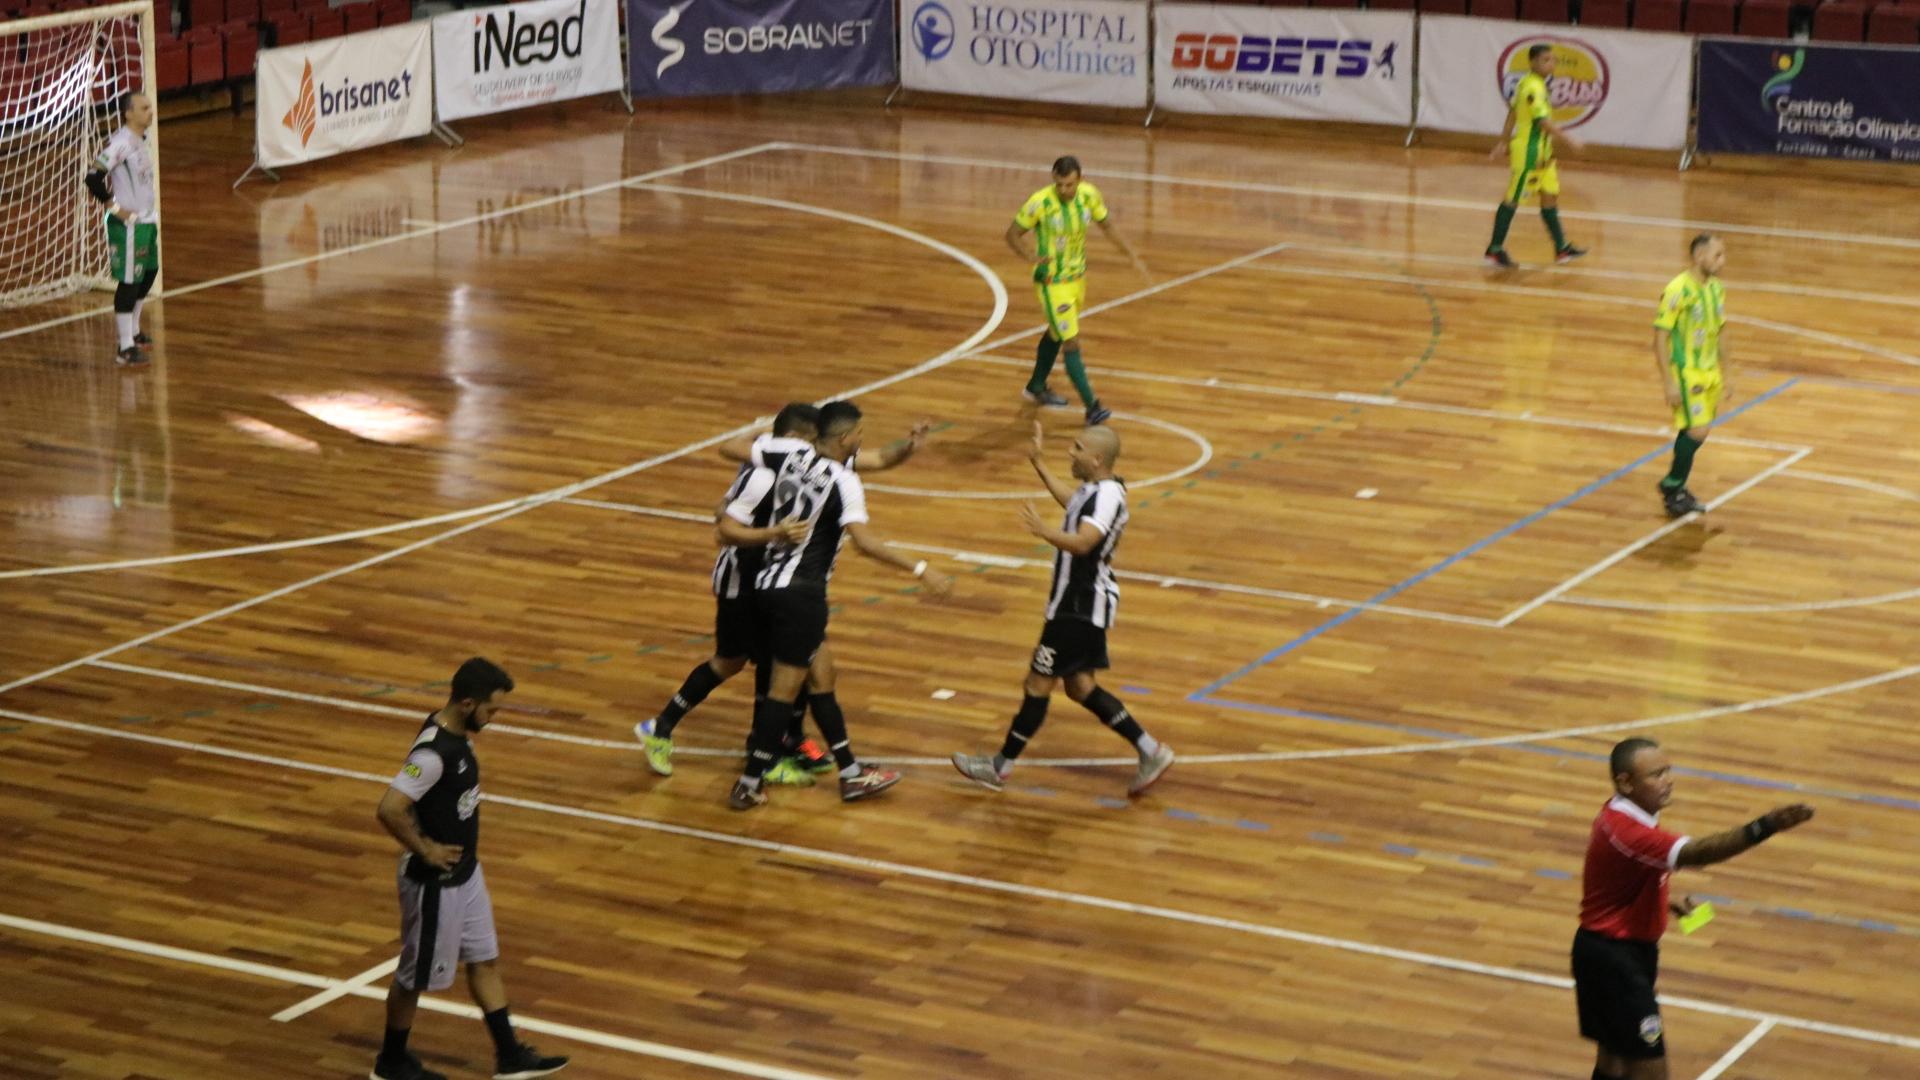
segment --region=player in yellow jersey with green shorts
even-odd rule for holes
[[[1032,278],[1049,327],[1037,347],[1036,364],[1024,394],[1029,401],[1055,407],[1066,406],[1066,399],[1047,389],[1047,378],[1057,357],[1064,349],[1067,372],[1083,403],[1088,425],[1102,424],[1112,413],[1097,400],[1085,373],[1077,322],[1085,302],[1086,242],[1088,224],[1097,224],[1145,276],[1147,267],[1109,222],[1108,208],[1096,186],[1082,179],[1080,162],[1073,156],[1062,156],[1052,165],[1052,184],[1034,193],[1024,204],[1005,233],[1006,242],[1017,255],[1033,261]],[[1037,232],[1037,250],[1031,253],[1022,243],[1027,232]]]
[[[1503,247],[1519,203],[1528,196],[1538,195],[1542,217],[1555,247],[1556,261],[1565,264],[1587,253],[1567,240],[1560,223],[1557,208],[1559,184],[1553,153],[1555,139],[1576,152],[1583,145],[1553,122],[1548,83],[1554,73],[1556,61],[1551,44],[1535,44],[1528,49],[1530,72],[1520,80],[1514,91],[1501,139],[1489,154],[1494,161],[1506,155],[1512,170],[1505,197],[1497,210],[1493,233],[1484,257],[1501,269],[1514,269],[1517,265]]]
[[[1668,514],[1677,517],[1706,509],[1686,488],[1694,457],[1721,409],[1732,397],[1725,371],[1725,297],[1719,274],[1726,260],[1724,243],[1711,233],[1701,233],[1689,245],[1693,265],[1666,285],[1653,325],[1655,360],[1677,431],[1671,472],[1658,484]]]

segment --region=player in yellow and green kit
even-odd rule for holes
[[[1711,233],[1701,233],[1689,245],[1693,265],[1666,285],[1654,323],[1654,348],[1656,364],[1677,431],[1672,468],[1659,485],[1667,513],[1675,518],[1706,509],[1685,487],[1695,455],[1707,436],[1707,429],[1732,396],[1724,371],[1725,297],[1718,276],[1725,262],[1725,244]]]
[[[1062,156],[1052,165],[1052,184],[1030,195],[1004,234],[1009,247],[1024,259],[1034,259],[1032,277],[1049,327],[1037,347],[1036,364],[1024,394],[1028,401],[1054,407],[1066,406],[1067,400],[1047,388],[1047,378],[1057,357],[1064,349],[1067,372],[1083,403],[1088,425],[1102,424],[1112,413],[1098,402],[1085,373],[1077,324],[1085,299],[1087,225],[1096,223],[1145,276],[1145,265],[1110,223],[1105,201],[1094,185],[1082,179],[1080,162],[1073,156]],[[1029,231],[1037,232],[1037,254],[1028,250],[1022,241]]]
[[[1519,202],[1530,195],[1538,195],[1542,217],[1555,247],[1556,261],[1565,264],[1587,253],[1567,240],[1556,209],[1559,186],[1553,151],[1555,139],[1576,152],[1583,145],[1553,122],[1548,85],[1556,67],[1552,45],[1541,43],[1528,49],[1530,72],[1516,85],[1501,138],[1489,155],[1495,161],[1505,154],[1512,169],[1506,195],[1498,208],[1486,260],[1503,269],[1514,269],[1516,264],[1503,247]]]

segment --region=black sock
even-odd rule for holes
[[[131,314],[135,304],[142,296],[139,284],[122,282],[116,286],[114,300],[114,309],[117,314]]]
[[[763,697],[756,702],[753,726],[748,742],[748,753],[743,775],[748,779],[757,782],[774,763],[780,753],[780,743],[793,708],[793,704]]]
[[[1062,344],[1049,335],[1043,335],[1036,349],[1036,363],[1027,386],[1028,390],[1037,394],[1045,390],[1047,379],[1053,367]]]
[[[379,1057],[382,1062],[398,1062],[405,1058],[407,1051],[407,1045],[410,1034],[410,1028],[388,1028],[385,1031],[383,1042]]]
[[[1669,474],[1660,482],[1663,488],[1670,491],[1684,487],[1691,471],[1695,455],[1701,445],[1684,430],[1676,434],[1672,464]]]
[[[807,700],[812,710],[816,724],[827,742],[837,765],[842,771],[856,764],[856,758],[851,750],[844,715],[833,693],[811,695]]]
[[[1569,246],[1560,222],[1557,208],[1544,208],[1539,212],[1550,234],[1556,253],[1565,249]]]
[[[787,750],[796,750],[805,739],[804,723],[808,710],[809,697],[804,694],[795,704],[783,743]]]
[[[1019,710],[1013,720],[999,757],[1009,762],[1017,759],[1028,743],[1045,722],[1050,697],[1026,695]]]
[[[704,661],[690,672],[680,688],[659,712],[654,735],[663,738],[670,738],[674,729],[685,715],[704,701],[724,680],[712,668],[710,663]]]
[[[1137,747],[1145,736],[1144,730],[1118,699],[1097,685],[1081,703],[1107,726],[1129,742]]]
[[[1626,1080],[1626,1078],[1602,1072],[1600,1068],[1596,1066],[1593,1071],[1591,1076],[1591,1080]]]
[[[755,672],[754,677],[754,694],[756,701],[764,698],[769,694],[772,664],[770,659],[762,658],[754,661]]]
[[[1487,251],[1491,253],[1503,249],[1506,237],[1517,210],[1516,206],[1504,202],[1497,208],[1493,233]]]
[[[494,1042],[498,1056],[504,1057],[518,1045],[509,1016],[509,1009],[504,1006],[496,1010],[484,1014],[483,1019]]]

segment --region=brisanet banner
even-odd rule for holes
[[[884,84],[894,80],[892,0],[774,0],[770,3],[732,0],[628,0],[630,91],[634,96],[686,96],[776,92]]]
[[[486,8],[472,8],[435,17],[432,21],[436,107],[440,120],[453,120],[620,90],[623,84],[616,0],[536,0]]]
[[[1817,45],[1792,42],[1742,42],[1708,39],[1700,42],[1698,146],[1700,150],[1848,159],[1920,162],[1920,50]]]
[[[1502,130],[1513,89],[1529,69],[1528,50],[1540,42],[1553,46],[1558,69],[1548,84],[1554,121],[1584,140],[1603,145],[1675,150],[1685,146],[1692,72],[1692,39],[1685,35],[1640,31],[1614,31],[1455,16],[1426,16],[1421,19],[1419,127],[1496,135]]]
[[[1147,5],[1113,0],[1039,0],[998,4],[984,0],[902,0],[901,81],[909,89],[1017,99],[1144,109],[1149,89]]]
[[[1155,107],[1185,112],[1399,124],[1412,120],[1414,18],[1412,13],[1198,4],[1159,4],[1156,9]]]
[[[295,164],[430,132],[432,121],[432,48],[428,23],[420,22],[260,52],[257,65],[256,140],[259,163],[271,167]]]

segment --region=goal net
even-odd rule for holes
[[[90,195],[83,180],[94,157],[120,125],[118,101],[123,93],[152,91],[153,17],[149,0],[142,0],[0,23],[0,307],[19,307],[97,287],[110,287],[103,209]],[[157,124],[148,133],[158,173]]]

